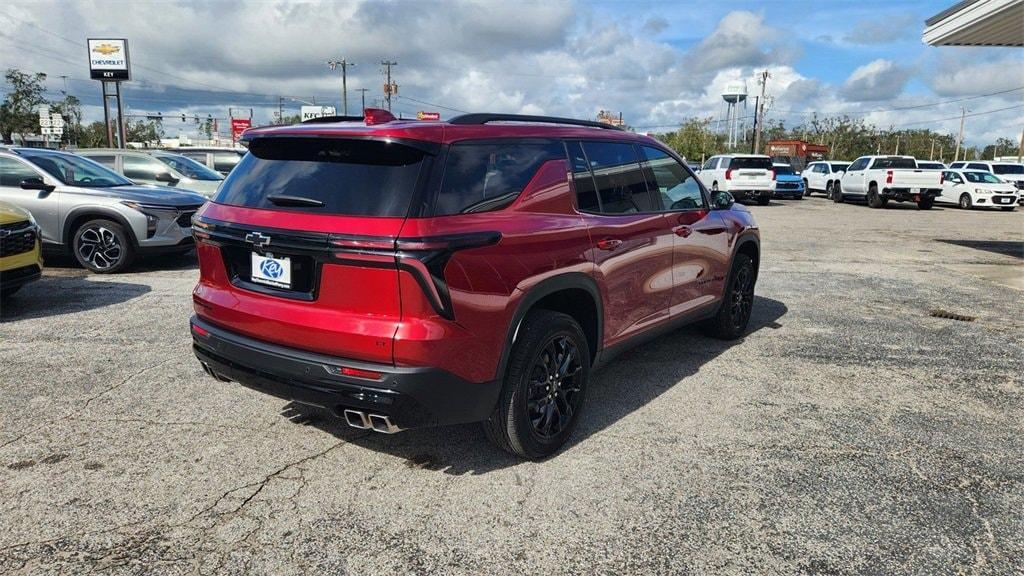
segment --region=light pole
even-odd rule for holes
[[[365,93],[369,90],[365,88],[361,88],[356,90],[361,93],[362,112],[363,111],[365,111],[366,107]]]
[[[342,71],[343,87],[342,91],[343,109],[343,115],[348,116],[347,105],[347,67],[356,65],[355,63],[349,62],[343,58],[339,60],[328,60],[327,63],[331,70],[333,71],[340,67]]]

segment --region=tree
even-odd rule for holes
[[[25,73],[15,69],[8,69],[5,74],[5,82],[8,92],[0,106],[0,138],[5,143],[13,143],[13,133],[21,135],[38,132],[38,106],[46,104],[44,96],[45,88],[43,84],[47,76],[42,73]]]
[[[985,146],[981,153],[981,159],[993,159],[998,156],[1016,156],[1018,151],[1018,143],[1011,138],[999,137],[995,143]]]
[[[126,142],[137,142],[142,143],[146,146],[153,145],[158,146],[164,133],[161,120],[144,120],[140,119],[135,121],[129,120],[125,121]]]
[[[62,144],[77,144],[81,136],[82,128],[81,122],[82,118],[81,103],[77,97],[70,95],[65,95],[63,99],[50,104],[51,112],[61,114],[65,121],[65,128],[61,137]]]

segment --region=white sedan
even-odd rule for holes
[[[941,195],[935,198],[936,202],[958,205],[961,209],[969,209],[975,207],[998,207],[1005,211],[1011,211],[1015,209],[1019,198],[1018,192],[1014,184],[1005,181],[990,173],[978,170],[945,170],[943,174],[943,187]]]

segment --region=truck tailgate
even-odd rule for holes
[[[941,174],[939,171],[918,169],[914,170],[908,169],[894,169],[886,171],[892,174],[891,183],[888,177],[886,179],[886,187],[891,188],[911,188],[934,189],[941,188]]]

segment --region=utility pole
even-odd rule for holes
[[[935,139],[934,136],[931,140],[931,145],[929,157],[929,160],[934,160]]]
[[[896,142],[894,155],[899,155],[900,134],[898,133],[897,132],[896,138]]]
[[[362,106],[361,111],[365,111],[366,107],[366,92],[369,90],[365,88],[361,88],[356,90],[361,93],[361,100]]]
[[[336,70],[340,66],[342,73],[343,84],[342,89],[343,115],[348,116],[347,101],[347,66],[356,66],[356,64],[348,61],[343,58],[340,60],[330,60],[326,62],[332,71]]]
[[[953,160],[955,163],[959,158],[959,153],[962,145],[964,129],[964,125],[965,117],[967,110],[965,107],[961,107],[962,112],[961,116],[960,127],[956,145],[956,149]]]
[[[278,99],[279,100],[278,121],[278,123],[283,123],[283,102],[284,98],[280,95]]]
[[[759,113],[760,105],[759,107],[760,97],[755,95],[755,105],[753,127],[755,133],[759,130],[760,126],[760,120]],[[751,143],[751,154],[757,154],[756,149],[757,143],[752,140]]]
[[[759,153],[763,131],[765,98],[767,80],[772,76],[767,69],[761,73],[759,81],[761,88],[761,93],[758,102],[759,112],[756,112],[758,121],[755,133],[754,154]]]
[[[1024,156],[1024,129],[1022,129],[1021,139],[1018,151],[1017,163],[1021,163],[1022,159]]]
[[[384,87],[384,91],[388,110],[391,111],[391,104],[392,94],[397,94],[398,88],[397,84],[392,82],[391,73],[391,67],[396,65],[399,63],[392,61],[386,60],[381,62],[381,65],[386,68],[386,83]]]

